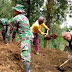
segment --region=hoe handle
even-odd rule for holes
[[[59,66],[61,67],[69,61],[70,60],[67,60],[62,64]]]

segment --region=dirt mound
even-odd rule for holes
[[[72,72],[72,61],[69,62],[63,66],[61,70],[56,67],[58,66],[64,62],[66,59],[67,61],[67,53],[64,52],[59,50],[53,49],[44,48],[46,49],[42,48],[40,48],[40,54],[42,55],[35,55],[34,52],[34,48],[32,45],[31,54],[32,57],[31,60],[32,58],[31,63],[31,67],[32,71],[30,72]],[[4,44],[2,41],[2,39],[0,39],[0,72],[24,72],[24,70],[20,55],[20,46],[19,42],[10,43],[9,45]]]

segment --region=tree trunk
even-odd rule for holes
[[[14,8],[16,6],[17,2],[17,0],[12,0]],[[13,16],[14,18],[14,13]]]
[[[14,8],[16,6],[17,2],[17,0],[13,0]]]
[[[50,29],[51,25],[52,15],[52,9],[54,0],[46,0],[48,1],[47,8],[47,16],[46,20],[46,24]],[[49,41],[48,40],[44,40],[44,48],[49,48]],[[50,30],[49,33],[50,35]]]
[[[27,10],[27,17],[29,20],[30,22],[30,0],[27,0],[28,7]]]

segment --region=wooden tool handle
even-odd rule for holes
[[[62,64],[61,63],[60,67],[67,63],[69,60],[67,60]]]

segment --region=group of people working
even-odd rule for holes
[[[12,21],[10,21],[4,18],[0,18],[0,28],[2,25],[2,32],[3,42],[5,42],[6,38],[7,35],[8,43],[10,43],[10,40],[14,41],[15,40],[15,36],[17,32],[18,34],[20,39],[21,45],[20,52],[21,50],[21,56],[23,63],[25,71],[26,72],[31,72],[31,66],[30,65],[31,61],[31,57],[30,52],[31,54],[31,46],[33,41],[35,48],[35,54],[37,54],[38,56],[39,52],[39,46],[38,33],[42,34],[43,35],[47,35],[47,33],[44,33],[40,31],[41,27],[43,27],[48,30],[47,31],[50,29],[42,22],[44,22],[44,18],[42,16],[38,18],[38,20],[30,27],[29,21],[27,17],[23,14],[24,12],[23,6],[24,8],[24,6],[20,4],[17,4],[14,8],[13,6],[14,14],[14,19],[13,17]]]
[[[44,24],[44,18],[42,16],[38,18],[38,20],[30,27],[29,21],[27,17],[23,14],[24,12],[23,6],[24,8],[24,6],[20,4],[17,4],[14,8],[13,6],[14,14],[14,19],[13,17],[12,21],[10,21],[4,18],[0,18],[0,28],[2,25],[2,32],[3,42],[5,42],[6,36],[7,34],[8,42],[9,44],[11,39],[13,42],[15,40],[15,36],[17,32],[18,34],[20,39],[21,45],[20,52],[21,50],[21,56],[23,63],[25,71],[26,72],[31,72],[31,64],[30,66],[31,61],[31,57],[30,52],[31,54],[31,46],[33,41],[35,48],[35,53],[38,54],[39,54],[39,44],[38,33],[44,35],[48,35],[49,28]],[[72,54],[71,50],[72,52],[72,35],[68,32],[66,32],[62,34],[62,36],[65,40],[69,42],[69,51],[70,55],[69,56]],[[41,27],[44,27],[47,31],[47,33],[44,33],[40,31]]]

